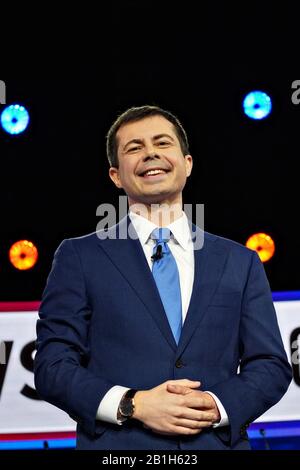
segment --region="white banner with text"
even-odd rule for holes
[[[33,371],[33,362],[35,350],[37,311],[14,311],[0,312],[0,434],[9,433],[25,433],[74,431],[76,426],[74,422],[67,414],[55,407],[38,399],[34,386]],[[275,421],[300,420],[300,375],[299,362],[300,340],[300,301],[283,301],[274,303],[284,344],[289,360],[293,366],[294,378],[287,393],[280,402],[257,420],[262,422]]]

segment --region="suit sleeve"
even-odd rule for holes
[[[209,388],[219,398],[227,413],[230,425],[230,444],[233,445],[240,438],[241,430],[279,401],[286,391],[292,378],[291,369],[283,345],[278,325],[270,288],[263,266],[256,252],[252,252],[252,259],[244,292],[240,324],[239,346],[240,352],[240,373],[227,380]],[[220,428],[220,437],[226,438],[225,428]]]
[[[88,299],[80,260],[72,240],[64,240],[55,253],[52,269],[48,278],[39,313],[40,318],[37,322],[37,351],[34,364],[35,386],[40,397],[63,410],[79,423],[87,433],[94,434],[96,425],[96,416],[99,404],[108,390],[115,385],[106,381],[103,377],[94,374],[85,367],[89,359],[88,339],[90,318],[92,314]]]

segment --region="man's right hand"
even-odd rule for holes
[[[198,399],[189,395],[188,390],[200,388],[200,382],[186,379],[181,380],[170,380],[160,385],[149,390],[139,391],[135,395],[135,411],[132,418],[140,420],[146,427],[157,433],[171,436],[180,435],[192,435],[199,434],[204,427],[208,427],[212,425],[215,417],[212,413],[205,410],[197,410]],[[182,385],[186,387],[187,393],[180,394],[168,392],[167,388],[167,384]]]

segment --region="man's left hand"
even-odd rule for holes
[[[194,397],[198,397],[199,401],[199,405],[195,408],[199,410],[208,411],[213,413],[215,417],[214,423],[220,422],[221,417],[220,413],[215,401],[212,396],[208,393],[193,389],[183,385],[168,384],[167,389],[169,392],[183,395],[190,394]]]

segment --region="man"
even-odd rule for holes
[[[37,352],[35,362],[35,384],[41,397],[67,412],[77,423],[77,449],[250,449],[245,427],[281,399],[291,381],[291,372],[282,343],[267,279],[262,265],[256,253],[232,241],[192,228],[205,239],[202,247],[196,246],[189,222],[182,209],[182,191],[192,170],[192,158],[189,154],[186,134],[177,118],[159,107],[145,106],[130,109],[121,115],[112,126],[107,137],[107,152],[110,165],[109,176],[118,188],[123,188],[128,197],[129,215],[115,227],[80,238],[64,240],[58,249],[43,297],[37,328]],[[127,237],[119,236],[125,230]]]

